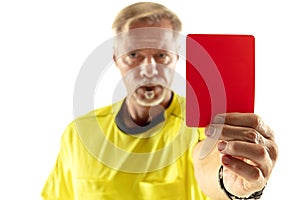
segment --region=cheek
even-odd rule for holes
[[[173,57],[171,61],[168,66],[168,67],[172,69],[175,69],[178,59],[179,58],[175,57],[174,58]]]
[[[127,57],[122,59],[123,63],[127,65],[132,66],[135,64],[132,59],[130,59],[127,55]]]
[[[117,67],[120,71],[122,75],[122,76],[127,73],[130,69],[130,67],[120,58],[118,59],[117,59],[115,63]]]

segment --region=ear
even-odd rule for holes
[[[119,69],[118,63],[116,57],[115,53],[114,55],[113,53],[113,59],[115,64]]]

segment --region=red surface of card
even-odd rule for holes
[[[203,127],[209,124],[214,116],[219,113],[234,112],[254,112],[255,78],[255,38],[251,35],[236,35],[202,34],[191,34],[187,35],[186,52],[186,122],[189,127]]]

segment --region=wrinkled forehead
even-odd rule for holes
[[[166,29],[153,27],[148,27],[146,28],[130,29],[129,31],[123,32],[117,35],[114,39],[114,52],[117,57],[138,49],[158,49],[168,51],[174,53],[176,53],[179,47],[178,38],[179,33],[170,29]]]

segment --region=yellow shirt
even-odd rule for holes
[[[184,98],[174,95],[173,99],[169,107],[166,109],[164,114],[165,120],[153,128],[144,133],[132,135],[126,134],[119,129],[115,122],[115,117],[121,106],[122,102],[117,103],[91,112],[73,121],[66,129],[62,137],[61,144],[61,148],[57,159],[56,164],[47,181],[42,192],[43,198],[47,200],[94,200],[92,199],[103,200],[162,200],[166,199],[175,200],[209,200],[201,191],[194,176],[194,170],[192,160],[192,151],[195,144],[204,137],[203,129],[198,129],[186,127],[185,118],[185,102]]]

